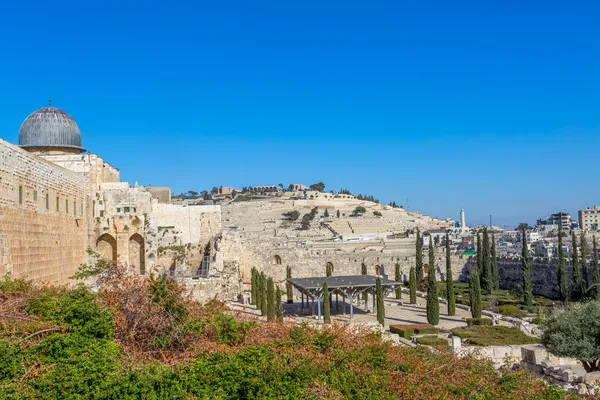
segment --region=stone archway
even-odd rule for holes
[[[105,233],[99,237],[96,241],[96,250],[101,256],[107,260],[112,261],[112,263],[116,265],[117,261],[117,241],[112,235]]]
[[[144,239],[140,234],[136,233],[130,237],[129,242],[129,267],[131,271],[139,271],[140,276],[146,274],[145,265],[145,252]]]
[[[326,275],[331,277],[334,271],[334,267],[332,262],[327,262],[326,265]]]
[[[378,275],[382,275],[382,269],[380,265],[376,265],[375,268],[375,275],[380,276]]]
[[[273,264],[277,265],[281,265],[282,263],[281,257],[278,255],[274,255],[273,258]]]

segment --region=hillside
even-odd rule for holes
[[[201,306],[185,297],[181,288],[171,280],[125,277],[111,272],[95,295],[82,286],[71,289],[60,287],[34,286],[26,281],[6,279],[0,282],[0,399],[233,399],[278,399],[282,398],[327,399],[476,399],[562,399],[564,394],[523,372],[503,371],[500,376],[490,364],[472,359],[456,359],[444,351],[436,354],[422,347],[412,349],[394,346],[382,340],[381,335],[364,329],[336,326],[314,329],[305,325],[267,323],[232,313],[221,303],[214,302]]]

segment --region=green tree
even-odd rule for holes
[[[415,267],[411,267],[410,269],[409,276],[409,286],[410,300],[410,304],[416,304],[416,276],[416,272]]]
[[[256,302],[257,283],[256,276],[256,269],[254,266],[251,270],[251,299],[250,303],[255,306]]]
[[[329,292],[327,284],[327,282],[324,282],[323,287],[323,313],[324,323],[328,323],[327,324],[331,323],[330,308],[330,299]]]
[[[275,318],[275,311],[276,313],[275,304],[275,290],[274,285],[273,278],[269,277],[267,281],[267,321],[273,321]]]
[[[287,303],[293,303],[293,288],[292,284],[288,281],[286,281],[286,285]],[[286,277],[289,279],[293,278],[292,277],[292,271],[290,266],[287,266],[286,271]]]
[[[368,274],[367,270],[367,266],[364,261],[361,264],[361,275],[366,275]],[[363,293],[363,300],[365,303],[365,308],[368,303],[368,294],[365,290]]]
[[[531,279],[531,274],[528,257],[528,251],[527,244],[526,231],[524,228],[522,231],[522,247],[523,245],[522,254],[522,271],[523,281],[524,303],[528,306],[532,306],[533,302],[532,284]]]
[[[262,310],[262,274],[257,271],[256,272],[256,290],[255,297],[256,295],[255,301],[256,307],[258,310]]]
[[[261,272],[261,315],[265,316],[268,312],[268,284],[267,279],[263,272]]]
[[[494,291],[499,289],[499,272],[497,258],[495,238],[494,233],[492,233],[491,240],[491,251],[490,255],[491,259],[492,275],[493,287]]]
[[[376,278],[376,303],[377,321],[382,325],[384,325],[385,313],[384,299],[383,294],[383,290],[381,280],[381,278]]]
[[[317,182],[319,183],[311,184],[310,187],[309,187],[311,191],[314,191],[323,192],[325,188],[325,184],[322,182]]]
[[[568,300],[568,294],[566,273],[565,260],[563,252],[562,231],[561,225],[559,223],[558,232],[558,256],[559,260],[557,282],[558,280],[558,286],[559,296],[564,305]]]
[[[477,232],[477,242],[476,240],[477,249],[476,253],[477,267],[478,271],[481,273],[483,266],[482,249],[481,236],[479,232]]]
[[[479,274],[477,269],[473,269],[470,273],[469,278],[469,296],[471,312],[473,318],[481,318],[482,313],[481,292],[480,281]]]
[[[571,232],[572,246],[572,262],[571,297],[572,301],[581,298],[583,286],[581,278],[581,272],[579,266],[579,259],[578,252],[577,248],[578,244],[576,235],[574,231]],[[559,226],[559,242],[562,243],[561,233],[561,229]],[[560,252],[559,257],[560,259]]]
[[[429,263],[428,273],[427,298],[426,308],[427,314],[427,319],[429,324],[434,325],[439,324],[439,303],[437,285],[435,274],[435,261],[433,255],[433,242],[430,240]]]
[[[589,278],[588,270],[587,251],[586,252],[587,247],[587,243],[585,233],[581,231],[580,238],[580,260],[581,276],[582,282],[584,286],[584,290],[581,292],[586,294],[591,285]]]
[[[421,238],[419,229],[417,227],[416,240],[416,278],[419,282],[423,280],[424,276],[423,265],[423,248],[422,250],[423,244]]]
[[[449,235],[446,231],[446,290],[447,310],[448,316],[455,316],[455,298],[453,276],[451,264],[450,243]]]
[[[362,206],[358,206],[353,210],[352,214],[356,216],[358,216],[362,215],[366,212],[366,208]]]
[[[481,266],[481,282],[482,290],[488,295],[492,293],[493,283],[492,284],[491,269],[489,250],[489,237],[487,227],[485,227],[483,231],[482,239]]]
[[[598,256],[598,252],[596,238],[594,234],[592,245],[593,259],[592,263],[593,273],[593,288],[592,292],[595,300],[600,300],[600,273]]]
[[[401,282],[401,275],[400,264],[397,262],[395,265],[395,281],[397,282]],[[395,289],[395,295],[396,299],[401,299],[402,292],[401,289],[401,285],[397,285]]]
[[[587,372],[591,372],[600,370],[600,328],[600,302],[596,301],[581,303],[572,303],[557,314],[547,319],[544,326],[541,342],[549,352],[558,356],[579,359]]]
[[[282,293],[280,288],[278,284],[277,286],[276,293],[276,303],[275,308],[276,306],[276,321],[282,323],[283,321],[283,312],[282,297]]]

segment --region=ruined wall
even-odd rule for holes
[[[15,276],[26,276],[32,279],[49,281],[55,283],[67,283],[69,278],[85,260],[88,237],[84,205],[85,195],[85,177],[57,166],[0,139],[0,275],[11,274]]]
[[[534,295],[538,295],[556,299],[558,299],[558,263],[557,259],[538,258],[532,258],[529,263],[531,270],[532,287]],[[518,285],[522,285],[523,280],[522,269],[522,263],[520,257],[506,257],[498,259],[499,279],[501,289],[509,290],[514,288]],[[476,267],[476,260],[473,256],[468,262],[462,275],[461,280],[466,281],[468,276],[468,271],[472,268]],[[572,268],[572,264],[569,260],[565,260],[567,282],[571,282]],[[588,282],[592,282],[592,268],[588,262]]]

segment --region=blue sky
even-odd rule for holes
[[[600,204],[597,155],[600,142],[600,2],[551,2],[254,1],[184,2],[72,1],[5,1],[0,8],[0,137],[16,143],[20,124],[29,113],[47,104],[47,94],[52,93],[54,105],[73,115],[82,130],[84,146],[122,170],[122,179],[134,183],[172,186],[175,192],[209,189],[213,186],[324,182],[328,188],[373,194],[384,202],[394,201],[431,216],[458,218],[460,207],[465,207],[469,223],[487,222],[491,213],[495,224],[513,226],[563,209],[574,214],[580,208]]]

